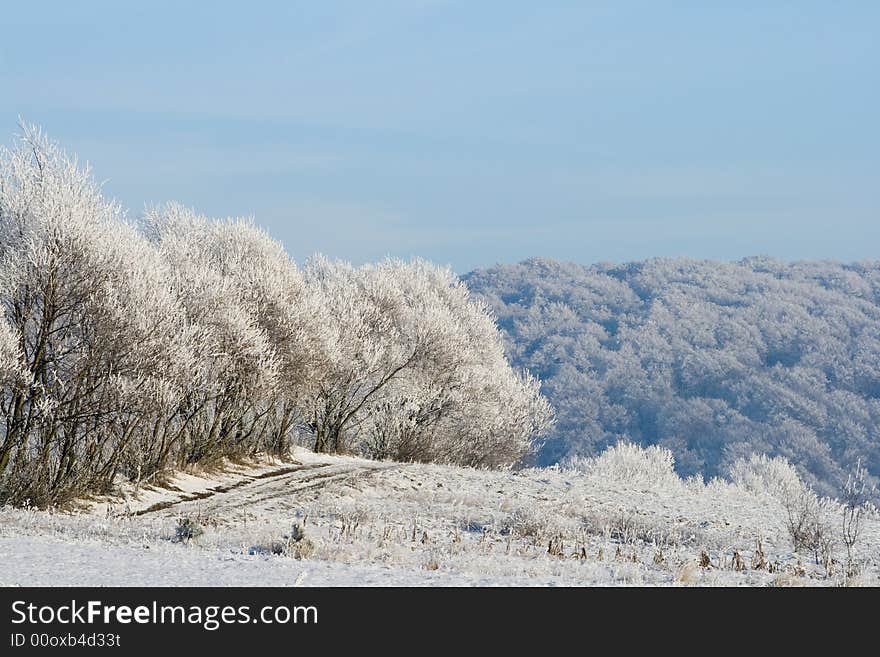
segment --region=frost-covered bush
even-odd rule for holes
[[[820,501],[810,487],[802,481],[795,468],[783,457],[768,457],[764,455],[753,455],[746,459],[739,459],[730,467],[730,478],[735,484],[756,495],[769,495],[777,500],[784,510],[785,515],[784,520],[795,549],[820,549],[820,545],[828,541],[828,531],[825,527],[822,517]]]
[[[175,534],[174,541],[184,543],[197,538],[203,534],[204,530],[197,520],[187,517],[180,517],[175,527]]]
[[[608,448],[598,457],[569,459],[565,467],[582,472],[596,479],[612,485],[617,482],[632,486],[637,486],[659,490],[672,486],[678,486],[682,483],[674,469],[674,458],[670,450],[657,446],[642,447],[638,445],[622,442]]]
[[[285,536],[285,546],[284,553],[298,559],[308,559],[313,553],[315,549],[315,544],[306,535],[305,526],[304,522],[297,520],[292,525],[289,535]]]
[[[729,474],[731,481],[756,495],[767,494],[781,501],[801,495],[807,488],[792,464],[785,457],[769,457],[763,454],[754,454],[747,458],[740,458],[732,464]]]

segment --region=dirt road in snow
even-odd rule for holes
[[[254,475],[243,473],[232,480],[200,490],[176,493],[170,490],[167,497],[133,512],[135,516],[155,515],[170,516],[194,515],[211,518],[217,525],[245,521],[268,514],[288,511],[301,505],[303,498],[299,493],[343,482],[350,484],[376,472],[401,467],[402,464],[358,461],[348,462],[322,462],[304,463],[298,462]]]

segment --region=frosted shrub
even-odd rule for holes
[[[199,523],[191,518],[187,517],[180,517],[175,528],[175,536],[174,541],[184,543],[197,538],[203,534],[203,529]]]
[[[607,449],[597,458],[569,460],[568,467],[585,473],[592,477],[610,484],[634,485],[654,489],[660,489],[671,486],[679,486],[682,482],[674,470],[674,457],[670,450],[657,446],[642,447],[634,444],[621,442]]]
[[[768,494],[779,502],[784,510],[786,526],[795,550],[808,549],[817,550],[819,545],[827,540],[827,533],[821,520],[821,509],[818,498],[810,487],[802,481],[794,467],[783,457],[768,457],[764,455],[753,455],[746,459],[738,459],[730,468],[730,478],[735,484],[756,495]]]
[[[806,488],[796,470],[786,458],[753,454],[748,459],[740,458],[731,467],[729,473],[731,481],[755,495],[768,494],[780,500],[797,495]]]
[[[292,525],[290,533],[284,537],[286,541],[284,553],[298,559],[306,559],[314,553],[315,545],[306,535],[304,520],[296,520]]]
[[[538,538],[543,536],[549,532],[550,519],[546,513],[537,508],[526,506],[520,506],[512,511],[505,520],[502,531],[509,531],[520,537]]]

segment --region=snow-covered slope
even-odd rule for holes
[[[708,584],[712,585],[839,584],[843,582],[843,563],[833,564],[831,576],[807,554],[794,554],[785,526],[785,513],[776,499],[723,482],[682,481],[675,477],[621,479],[604,473],[553,468],[502,472],[433,465],[404,464],[318,455],[299,449],[288,463],[267,462],[251,467],[237,466],[222,474],[179,475],[164,488],[140,491],[138,498],[98,500],[75,514],[11,508],[0,510],[0,584],[9,585],[635,585]],[[863,572],[848,583],[880,583],[880,518],[867,518],[857,550]],[[183,518],[203,533],[189,540],[178,537]],[[836,527],[833,507],[827,507],[829,526]],[[834,556],[841,562],[845,553],[839,545]],[[764,559],[755,554],[759,541]]]

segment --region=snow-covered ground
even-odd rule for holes
[[[843,585],[845,551],[838,538],[831,575],[808,554],[794,554],[785,525],[785,513],[777,499],[723,482],[611,478],[588,472],[554,468],[504,472],[433,465],[403,464],[321,455],[298,449],[290,461],[231,466],[224,473],[180,474],[164,486],[91,502],[75,513],[4,508],[0,512],[0,585],[278,585]],[[848,584],[880,584],[880,517],[868,517],[856,550],[862,572]],[[178,538],[181,519],[189,519],[202,533],[189,540]],[[840,522],[829,507],[828,527],[837,530]],[[763,559],[755,552],[760,540]]]

